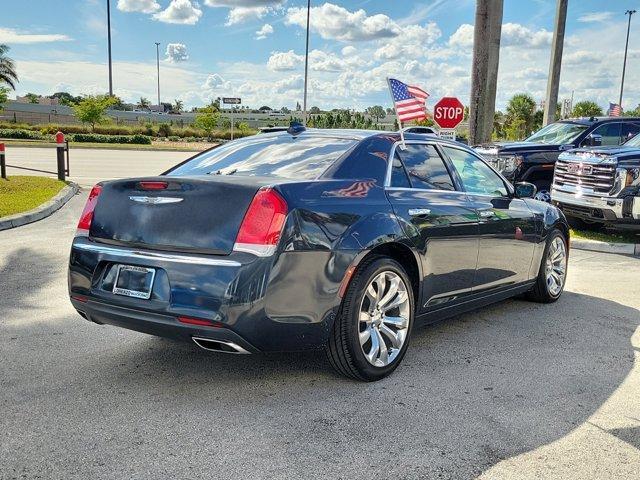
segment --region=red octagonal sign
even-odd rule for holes
[[[464,108],[461,102],[455,97],[444,97],[438,101],[434,107],[434,120],[442,129],[452,129],[462,122],[464,115]]]

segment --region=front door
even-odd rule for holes
[[[478,223],[475,211],[466,194],[458,189],[440,152],[433,144],[419,143],[407,143],[406,149],[397,148],[393,158],[392,173],[386,193],[407,234],[411,239],[421,255],[423,277],[419,311],[424,312],[460,302],[472,292],[478,252]]]
[[[450,159],[479,218],[479,250],[477,270],[474,282],[474,291],[490,290],[506,287],[529,280],[533,270],[531,267],[537,236],[535,216],[524,200],[514,197],[502,178],[478,157],[467,151],[453,147],[442,147],[444,151]]]

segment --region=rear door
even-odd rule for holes
[[[476,214],[465,193],[460,190],[450,173],[450,168],[435,143],[407,142],[406,149],[396,146],[392,161],[391,170],[387,180],[387,195],[407,234],[412,240],[420,253],[423,276],[421,284],[422,298],[419,310],[423,312],[462,301],[471,292],[476,266],[478,250],[478,224]]]
[[[442,149],[450,159],[479,218],[479,251],[477,269],[473,287],[474,291],[492,290],[510,286],[528,280],[530,275],[536,240],[538,235],[535,216],[524,200],[512,197],[510,189],[499,175],[495,172],[478,157],[465,150],[451,146],[447,146]]]

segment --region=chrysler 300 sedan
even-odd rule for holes
[[[403,142],[398,133],[342,130],[321,131],[294,127],[286,131],[233,141],[201,153],[156,177],[100,182],[91,190],[72,246],[69,269],[69,289],[72,305],[88,320],[195,343],[206,350],[241,354],[325,348],[330,363],[342,374],[367,382],[383,378],[398,366],[406,352],[414,323],[438,320],[517,295],[548,304],[560,298],[567,270],[569,231],[563,214],[554,206],[534,200],[535,186],[526,183],[511,185],[470,148],[431,135],[407,134]]]

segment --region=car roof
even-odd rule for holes
[[[604,116],[599,116],[597,117],[578,117],[565,119],[558,121],[564,123],[573,123],[587,125],[591,125],[597,123],[609,122],[616,121],[629,121],[636,122],[640,121],[640,117],[626,117],[622,116],[618,117]]]
[[[308,128],[295,136],[302,138],[309,138],[313,137],[351,139],[359,141],[375,137],[387,140],[392,143],[398,142],[402,140],[400,132],[396,132],[377,130],[351,129],[322,129]],[[432,140],[444,144],[448,144],[458,146],[463,145],[457,142],[441,138],[434,134],[404,132],[404,138],[407,141],[419,141]],[[267,133],[263,136],[284,136],[291,135],[288,131],[280,132]]]

